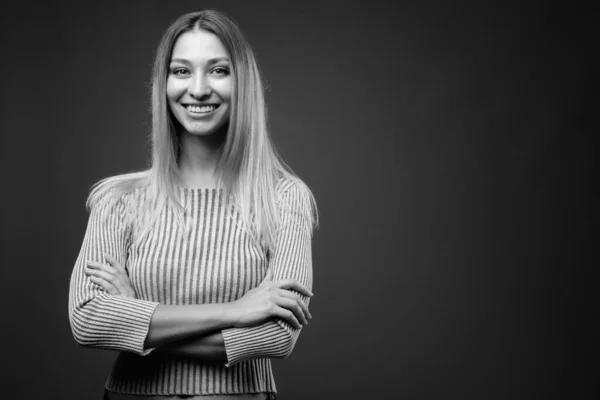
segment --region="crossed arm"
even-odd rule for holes
[[[310,232],[294,212],[284,213],[280,235],[269,265],[270,275],[260,285],[232,303],[171,306],[136,298],[123,266],[126,252],[126,232],[119,208],[108,210],[99,207],[92,210],[85,239],[72,276],[69,303],[72,329],[77,342],[85,346],[129,351],[142,355],[157,351],[176,356],[193,357],[206,361],[227,362],[231,365],[248,358],[285,357],[291,352],[302,327],[310,316],[307,308],[312,284],[312,269],[310,249]],[[293,208],[296,193],[288,193],[288,200]],[[106,253],[115,256],[105,258]]]
[[[281,310],[282,318],[287,320],[296,329],[301,329],[302,325],[306,325],[311,317],[306,304],[298,300],[299,308],[295,308],[294,300],[299,297],[286,289],[293,289],[309,297],[313,294],[296,281],[291,279],[273,282],[273,271],[269,269],[264,279],[258,287],[249,292],[237,302],[211,305],[204,311],[204,320],[201,325],[202,330],[195,330],[188,335],[185,328],[187,322],[198,318],[194,313],[198,311],[194,306],[169,306],[159,305],[152,317],[145,347],[156,347],[155,351],[172,356],[198,359],[204,362],[228,362],[223,334],[219,326],[224,321],[225,326],[234,326],[245,327],[267,318],[268,310],[260,310],[261,305],[268,308],[271,301],[274,305],[277,301],[289,307],[291,314],[286,316],[285,308]],[[136,294],[130,281],[126,269],[113,257],[107,254],[105,258],[107,263],[87,262],[85,273],[92,281],[112,295],[136,298]],[[282,296],[278,301],[276,296]]]

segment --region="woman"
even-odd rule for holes
[[[90,217],[83,244],[72,275],[69,300],[70,322],[76,342],[84,346],[121,351],[106,382],[105,399],[137,399],[210,398],[214,400],[275,398],[276,389],[269,359],[289,356],[302,328],[311,317],[307,308],[312,286],[311,236],[316,220],[316,207],[310,190],[278,158],[268,138],[262,85],[254,55],[237,26],[224,14],[211,10],[182,15],[166,31],[159,45],[153,71],[152,108],[153,161],[150,170],[105,179],[94,186],[88,199]]]

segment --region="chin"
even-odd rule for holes
[[[198,121],[191,120],[184,115],[179,115],[175,114],[175,116],[179,126],[187,133],[194,136],[211,136],[223,131],[227,131],[228,122],[228,118],[223,118],[223,116],[215,116],[217,117],[210,120]]]
[[[227,124],[222,124],[218,126],[205,127],[191,126],[183,126],[184,130],[191,135],[196,136],[211,136],[218,135],[227,131]]]

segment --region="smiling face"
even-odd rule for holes
[[[169,67],[166,90],[169,107],[173,115],[188,134],[201,136],[213,134],[225,125],[229,119],[233,86],[231,63],[228,53],[216,35],[204,30],[195,30],[182,33],[174,44]]]

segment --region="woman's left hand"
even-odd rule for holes
[[[105,259],[109,264],[104,264],[91,261],[87,261],[85,270],[85,274],[89,276],[91,281],[105,289],[109,294],[133,298],[137,297],[125,268],[113,257],[105,253]]]

